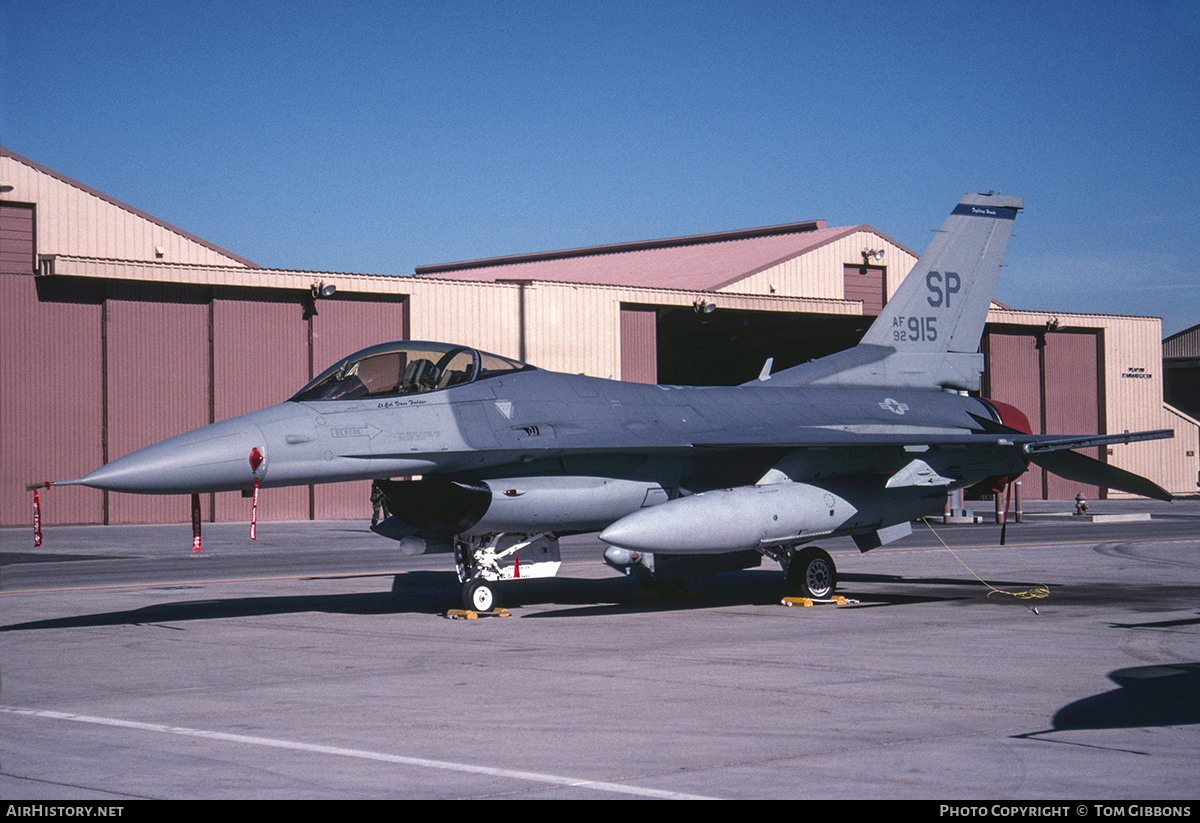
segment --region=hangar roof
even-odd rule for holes
[[[1167,337],[1163,341],[1163,358],[1193,358],[1200,357],[1200,325],[1196,325]]]
[[[858,232],[868,232],[895,243],[867,225],[829,228],[823,219],[768,227],[675,238],[606,245],[416,267],[416,275],[469,281],[529,280],[701,291],[722,289],[746,277]]]
[[[5,178],[5,184],[17,184],[11,197],[17,201],[37,202],[43,215],[38,218],[43,224],[74,225],[74,230],[68,233],[73,248],[39,248],[40,252],[84,254],[97,254],[80,250],[80,237],[124,233],[131,237],[140,235],[132,226],[136,224],[150,224],[178,237],[186,244],[206,249],[218,259],[249,268],[258,268],[257,264],[62,174],[0,146],[0,159],[7,159],[31,171],[14,179]],[[109,213],[121,215],[129,221],[115,227],[113,217],[97,216],[95,200],[117,210]],[[61,190],[80,192],[82,196],[74,199],[63,196],[47,188],[47,182]],[[107,251],[100,256],[134,257],[128,251],[116,254]],[[5,175],[14,173],[11,167]]]

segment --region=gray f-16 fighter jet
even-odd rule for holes
[[[1169,430],[1109,436],[1069,437],[1031,434],[1027,418],[1013,407],[966,394],[978,388],[984,362],[978,344],[1021,198],[987,194],[965,196],[857,347],[787,369],[732,388],[643,385],[553,372],[463,346],[411,341],[387,343],[356,352],[326,370],[286,402],[168,439],[115,460],[78,480],[62,481],[115,491],[162,494],[210,492],[364,479],[378,480],[392,514],[374,529],[398,541],[403,553],[454,552],[467,608],[491,609],[499,582],[556,573],[559,535],[599,531],[609,564],[652,580],[757,566],[764,555],[780,562],[793,593],[828,598],[836,586],[836,568],[828,553],[810,544],[819,538],[850,535],[864,552],[910,533],[912,520],[942,511],[948,491],[981,484],[997,490],[1033,463],[1070,479],[1162,499],[1171,495],[1146,479],[1070,450],[1172,436]]]

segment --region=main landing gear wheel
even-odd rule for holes
[[[490,612],[496,607],[496,596],[493,584],[489,581],[481,579],[475,579],[466,584],[463,588],[462,596],[463,604],[466,609],[478,612]]]
[[[822,600],[831,597],[836,588],[837,576],[835,564],[828,553],[818,547],[808,547],[793,554],[788,566],[787,575],[788,592],[793,596]]]

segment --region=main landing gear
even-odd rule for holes
[[[816,546],[808,546],[801,549],[792,548],[776,556],[785,571],[789,596],[809,598],[815,600],[825,600],[831,598],[836,588],[837,580],[836,565],[829,554]]]
[[[491,612],[499,605],[498,586],[501,582],[550,577],[556,576],[561,564],[557,536],[553,534],[541,534],[533,535],[501,533],[455,541],[455,557],[459,580],[462,584],[462,601],[464,609],[477,612]]]

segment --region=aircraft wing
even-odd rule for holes
[[[1175,432],[1168,429],[1105,435],[1031,435],[983,418],[977,418],[983,431],[970,432],[933,427],[908,429],[902,433],[875,426],[824,426],[798,427],[786,432],[724,432],[720,438],[692,437],[631,438],[628,443],[615,438],[602,445],[587,437],[573,444],[570,437],[532,447],[530,443],[519,453],[513,452],[513,463],[536,456],[538,465],[547,460],[628,455],[649,456],[693,456],[700,461],[716,462],[729,475],[714,479],[715,486],[730,486],[734,463],[744,468],[745,477],[757,477],[785,454],[792,451],[837,452],[850,461],[852,452],[860,456],[864,450],[892,449],[919,452],[927,448],[961,448],[984,447],[994,450],[1013,450],[1024,459],[1066,479],[1167,501],[1173,496],[1150,480],[1073,450],[1085,448],[1172,438]],[[877,455],[878,469],[883,471],[887,462]]]
[[[1126,444],[1135,442],[1173,438],[1175,431],[1168,429],[1139,432],[1127,432],[1117,435],[1101,435],[1070,437],[1066,436],[1041,436],[1037,439],[1024,444],[1023,448],[1029,455],[1115,444]]]
[[[1052,473],[1066,479],[1127,492],[1165,501],[1173,500],[1173,496],[1163,488],[1143,477],[1079,453],[1074,449],[1174,438],[1174,430],[1167,429],[1106,435],[1067,436],[1061,435],[1030,435],[975,415],[971,415],[988,433],[1004,435],[1019,445],[1030,461]]]

